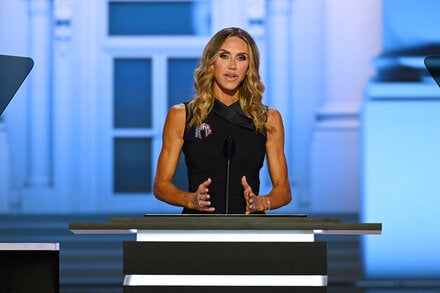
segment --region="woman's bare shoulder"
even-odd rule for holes
[[[181,104],[176,104],[170,107],[169,111],[172,112],[178,112],[178,113],[186,111],[185,110],[185,104],[183,103],[179,103]]]
[[[185,106],[182,102],[181,104],[178,104],[171,106],[168,112],[168,119],[177,120],[185,120],[186,114]]]
[[[282,120],[280,112],[276,109],[268,107],[268,122],[269,124],[274,123],[282,123]]]

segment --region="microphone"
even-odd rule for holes
[[[229,189],[230,169],[230,164],[233,154],[233,143],[232,136],[233,135],[229,134],[225,142],[225,147],[226,151],[225,153],[227,161],[226,178],[226,184],[225,203],[225,213],[228,214],[229,212]]]

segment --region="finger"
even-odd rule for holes
[[[201,200],[199,204],[201,212],[202,211],[214,211],[215,209],[215,208],[211,206],[211,202],[209,201],[205,201]]]
[[[243,176],[241,180],[241,183],[243,187],[244,191],[244,195],[246,203],[246,214],[249,214],[255,212],[256,208],[255,203],[255,197],[254,199],[255,194],[254,194],[250,185],[249,185],[245,176]]]
[[[208,193],[208,188],[204,186],[208,186],[211,182],[211,180],[209,177],[206,181],[199,185],[199,187],[195,195],[195,207],[197,210],[210,212],[215,210],[215,208],[211,207],[210,196]]]
[[[205,195],[206,193],[206,196],[209,190],[208,187],[211,183],[212,182],[210,178],[208,178],[208,179],[204,181],[204,182],[199,185],[197,192],[201,195]]]
[[[255,212],[255,205],[253,204],[247,204],[246,207],[246,212],[244,213],[249,214]]]
[[[203,188],[207,188],[211,183],[212,182],[211,178],[208,178],[208,179],[204,181],[204,182],[199,185],[199,187],[202,186]]]
[[[245,176],[243,176],[241,180],[241,181],[243,188],[245,196],[248,197],[252,195],[253,195],[252,189],[251,187],[248,183]]]
[[[247,182],[246,178],[247,177],[243,176],[241,181],[243,188],[244,196],[247,204],[251,203],[249,201],[253,198],[254,194],[251,187],[250,186]]]
[[[252,190],[250,189],[252,189],[248,182],[247,183],[247,179],[246,176],[243,176],[242,179],[242,184],[243,188],[248,189]]]
[[[248,203],[246,206],[246,214],[250,214],[255,212],[256,210],[256,206],[254,200],[252,203]]]
[[[242,176],[241,181],[241,183],[244,189],[246,190],[246,189],[250,188],[250,185],[249,185],[245,176]]]
[[[210,195],[208,194],[199,194],[197,198],[197,203],[200,208],[204,208],[211,205],[210,199]]]
[[[206,208],[207,207],[209,207],[211,203],[209,201],[201,200],[199,202],[199,206],[202,210]]]

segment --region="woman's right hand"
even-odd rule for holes
[[[193,201],[193,209],[206,212],[211,212],[215,210],[215,208],[211,206],[211,204],[208,186],[211,184],[212,181],[209,177],[208,179],[199,185],[197,190],[194,194]]]

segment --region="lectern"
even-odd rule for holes
[[[327,242],[314,242],[315,235],[320,234],[348,235],[381,234],[382,225],[378,223],[343,223],[337,218],[313,218],[295,215],[149,215],[142,217],[111,218],[109,222],[99,223],[70,223],[70,230],[76,234],[106,234],[137,233],[136,241],[123,242],[123,264],[124,282],[124,293],[141,292],[300,292],[304,293],[327,292]]]
[[[59,243],[0,243],[0,292],[10,292],[17,293],[34,292],[55,293],[59,293]]]

